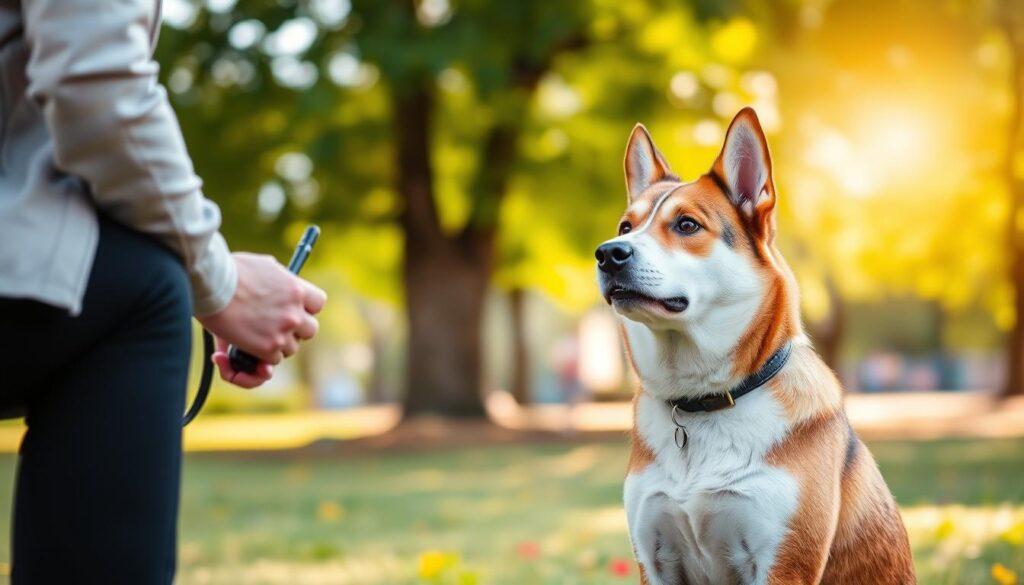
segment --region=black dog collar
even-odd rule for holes
[[[695,398],[683,398],[666,401],[669,407],[687,412],[713,412],[734,406],[736,400],[764,384],[777,375],[788,360],[792,350],[792,342],[788,341],[771,356],[760,369],[747,377],[738,385],[722,394],[710,394]]]

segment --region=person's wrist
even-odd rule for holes
[[[198,319],[221,312],[228,306],[234,297],[238,286],[238,269],[234,254],[230,252],[223,238],[219,235],[211,240],[209,253],[197,266],[192,279],[194,291],[201,291],[205,293],[193,299],[193,313]]]

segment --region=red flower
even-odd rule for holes
[[[530,541],[525,541],[517,544],[517,552],[518,556],[524,559],[531,560],[537,559],[540,555],[540,547],[536,542]]]
[[[616,576],[621,577],[626,577],[630,575],[632,566],[632,562],[626,559],[618,558],[611,561],[609,565],[609,571]]]

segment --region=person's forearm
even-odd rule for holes
[[[59,169],[86,181],[97,207],[124,225],[156,237],[181,256],[191,276],[196,314],[219,312],[232,297],[237,276],[226,244],[218,232],[221,219],[218,207],[203,196],[176,119],[162,87],[156,81],[158,66],[151,60],[149,43],[153,17],[148,2],[113,4],[96,0],[26,0],[26,34],[33,48],[28,69],[30,94],[41,107],[54,143],[54,160]]]

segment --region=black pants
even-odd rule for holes
[[[191,341],[189,286],[181,261],[157,243],[112,222],[101,219],[101,236],[81,315],[72,318],[66,311],[31,301],[0,299],[0,407],[24,409],[28,428],[20,452],[14,502],[12,584],[171,584],[174,575],[181,458],[181,423]]]

